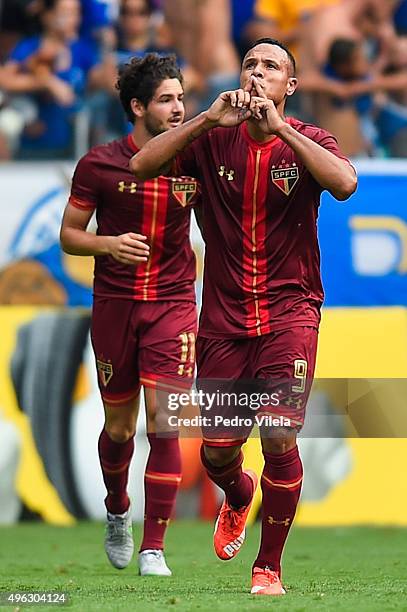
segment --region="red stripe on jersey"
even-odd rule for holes
[[[258,175],[256,179],[256,166],[259,166],[260,149],[256,152],[249,146],[243,195],[243,213],[242,218],[243,240],[243,256],[242,265],[243,269],[242,288],[245,296],[253,296],[253,299],[249,298],[246,315],[246,327],[251,331],[254,327],[257,331],[259,321],[257,317],[258,305],[256,298],[253,294],[253,249],[252,238],[253,208],[253,200],[257,191]]]
[[[158,194],[154,196],[154,212],[153,223],[151,231],[150,256],[146,273],[148,276],[144,291],[145,291],[145,299],[157,299],[157,286],[159,281],[160,265],[163,251],[166,223],[169,194],[169,181],[162,178],[157,180],[157,186]]]
[[[261,334],[265,334],[270,333],[271,329],[270,321],[269,304],[267,297],[267,256],[265,243],[266,239],[266,228],[267,206],[266,201],[269,183],[270,161],[272,150],[271,146],[267,149],[263,148],[261,152],[260,164],[257,195],[257,220],[254,237],[256,242],[257,256],[257,276],[256,283],[259,300],[259,307],[260,329]]]
[[[141,233],[147,237],[147,241],[150,247],[150,255],[147,263],[137,266],[134,287],[134,298],[142,300],[154,299],[154,297],[150,297],[149,285],[153,253],[154,241],[158,203],[158,178],[144,182],[143,189],[143,218],[142,222]]]
[[[267,266],[265,246],[266,224],[266,211],[265,204],[268,180],[268,167],[271,151],[249,147],[243,198],[243,216],[242,220],[243,232],[243,271],[242,288],[247,300],[246,325],[249,336],[259,336],[270,331],[268,307],[266,296],[262,297],[266,289],[267,273]]]

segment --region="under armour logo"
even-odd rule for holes
[[[287,517],[286,519],[282,520],[277,520],[275,519],[271,516],[269,516],[268,519],[268,523],[271,525],[275,524],[276,525],[280,525],[289,526],[291,519]]]
[[[157,522],[159,525],[163,525],[163,524],[167,526],[169,525],[170,519],[165,519],[159,518],[158,517]]]
[[[226,176],[228,181],[233,181],[235,172],[234,170],[226,170],[226,169],[224,165],[220,165],[218,173],[220,177]]]
[[[118,182],[118,191],[120,192],[124,192],[125,190],[129,190],[131,194],[136,192],[137,184],[138,183],[132,182],[128,184],[127,184],[123,181],[119,181],[121,182]]]

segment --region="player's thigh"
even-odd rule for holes
[[[279,432],[280,437],[287,428],[287,436],[291,437],[290,427],[295,428],[301,428],[304,420],[306,407],[312,385],[315,368],[318,337],[318,330],[313,327],[295,327],[262,337],[256,356],[256,379],[259,383],[259,391],[264,392],[270,399],[262,405],[260,412],[277,418],[270,430],[270,420],[267,421],[264,429],[269,431],[269,435]]]
[[[110,406],[117,406],[129,403],[139,395],[140,387],[138,367],[137,362],[138,342],[134,330],[138,304],[130,300],[96,298],[93,305],[91,328],[91,339],[96,361],[99,389],[104,403]]]
[[[167,412],[168,406],[168,395],[172,393],[189,392],[192,384],[195,370],[195,344],[197,328],[197,313],[195,304],[188,302],[163,302],[147,306],[149,324],[143,327],[140,340],[139,360],[140,380],[144,387],[148,425],[152,428],[159,412],[162,411],[164,417]]]
[[[196,346],[197,368],[197,373],[198,379],[228,379],[237,381],[251,376],[251,365],[248,361],[249,341],[245,340],[206,338],[198,334]]]
[[[250,434],[252,427],[249,423],[250,412],[246,404],[242,407],[240,400],[246,389],[247,381],[252,375],[249,353],[250,341],[246,340],[222,339],[206,338],[198,335],[197,344],[197,388],[200,394],[201,402],[201,415],[205,420],[202,426],[204,446],[218,448],[225,448],[240,447]]]

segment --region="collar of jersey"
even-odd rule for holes
[[[278,136],[270,141],[262,143],[260,143],[250,136],[248,130],[247,123],[246,121],[241,124],[242,135],[251,147],[258,149],[270,149],[276,146],[279,146],[282,142]],[[291,118],[286,118],[286,123],[291,124]]]
[[[129,133],[127,137],[127,143],[133,153],[137,153],[140,149],[137,146],[134,140],[132,133]]]

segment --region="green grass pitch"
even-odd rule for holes
[[[72,528],[60,528],[39,524],[26,524],[0,528],[0,591],[44,591],[63,590],[70,594],[70,606],[20,606],[13,609],[99,611],[210,611],[264,610],[270,608],[287,612],[330,611],[385,612],[393,610],[407,610],[407,530],[387,528],[383,529],[367,528],[293,529],[285,551],[283,580],[288,592],[286,596],[276,599],[249,596],[250,567],[257,550],[259,525],[248,529],[247,540],[239,556],[231,562],[221,562],[215,558],[212,547],[212,525],[189,521],[180,521],[172,523],[167,540],[167,560],[174,574],[171,578],[138,577],[135,561],[125,570],[117,571],[108,564],[103,548],[103,524],[84,522]],[[139,542],[141,528],[135,527],[135,539]]]

